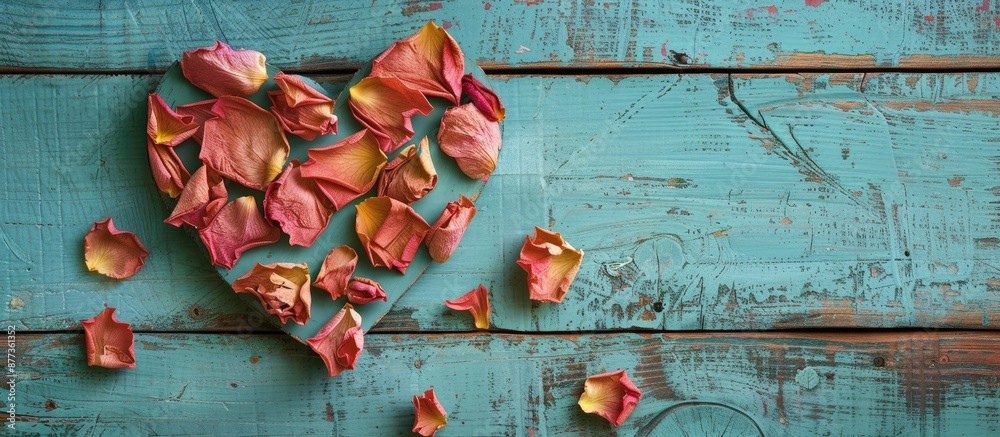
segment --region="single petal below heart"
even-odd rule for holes
[[[313,337],[308,339],[307,343],[323,360],[327,368],[329,377],[337,376],[345,370],[350,370],[355,368],[358,359],[363,349],[364,340],[363,333],[360,328],[361,322],[361,317],[349,302]]]
[[[81,321],[84,331],[88,366],[98,366],[108,368],[134,368],[136,364],[136,358],[134,350],[134,335],[129,324],[118,321],[114,316],[115,308],[107,307],[98,315],[90,319]]]

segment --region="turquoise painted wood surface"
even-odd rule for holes
[[[462,44],[465,54],[486,67],[612,67],[825,68],[919,67],[923,68],[1000,67],[1000,4],[986,0],[864,1],[847,2],[826,0],[623,1],[523,0],[434,1],[378,0],[374,2],[333,2],[313,0],[299,2],[245,1],[239,3],[168,0],[124,0],[100,3],[19,1],[0,4],[0,67],[11,69],[164,70],[182,51],[219,40],[264,52],[275,66],[300,70],[355,68],[375,56],[392,42],[408,35],[432,18],[446,27]]]

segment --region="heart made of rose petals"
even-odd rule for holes
[[[353,307],[362,317],[361,328],[366,332],[382,318],[405,292],[413,286],[432,261],[424,245],[420,248],[404,274],[385,268],[372,266],[355,230],[356,205],[374,195],[377,185],[371,191],[334,213],[327,227],[310,247],[290,246],[288,236],[283,233],[279,242],[246,250],[231,270],[217,266],[218,273],[230,284],[249,272],[255,264],[292,263],[305,263],[309,266],[310,280],[314,281],[327,254],[336,246],[348,245],[360,254],[354,276],[372,279],[380,283],[387,295],[387,301],[375,301]],[[410,144],[418,144],[424,137],[428,138],[431,157],[438,174],[438,182],[434,189],[410,206],[429,223],[434,223],[448,202],[457,201],[461,194],[474,200],[485,185],[485,181],[466,177],[452,158],[444,154],[438,145],[437,134],[445,109],[455,105],[441,98],[427,97],[435,110],[428,116],[415,115],[412,119],[413,137],[405,144],[387,155],[390,161]],[[311,319],[303,326],[290,320],[283,325],[277,317],[266,312],[258,298],[251,293],[233,293],[285,332],[302,342],[315,335],[347,302],[345,297],[333,300],[328,292],[312,287]],[[348,90],[371,72],[370,61],[345,85],[337,97],[334,113],[338,118],[338,133],[320,136],[311,142],[286,132],[291,151],[285,166],[293,159],[308,161],[307,150],[327,146],[365,129],[352,115],[348,102]],[[165,74],[155,91],[172,107],[215,98],[191,84],[183,75],[179,64],[175,63]],[[202,164],[198,156],[200,147],[192,138],[174,148],[189,172],[193,173]],[[268,65],[268,79],[257,92],[246,98],[265,109],[272,106],[266,92],[279,89],[273,79],[278,70]],[[230,201],[246,195],[254,196],[260,208],[264,193],[227,181]],[[466,71],[487,84],[485,73],[472,62],[466,64]],[[303,78],[306,83],[332,98],[317,82]],[[190,236],[204,249],[196,231],[185,225]],[[177,201],[162,195],[170,211]]]

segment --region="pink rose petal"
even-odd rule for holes
[[[387,197],[371,197],[357,205],[356,230],[373,266],[395,269],[405,274],[405,270],[413,259],[429,227],[422,217],[407,205]]]
[[[426,96],[442,97],[457,105],[461,91],[461,80],[464,70],[464,58],[459,46],[451,36],[442,28],[429,21],[420,31],[405,39],[396,42],[373,61],[371,77],[395,77],[402,81],[406,86],[422,93]]]
[[[437,262],[442,263],[446,262],[458,247],[458,245],[477,211],[472,201],[462,194],[458,201],[449,202],[439,217],[430,228],[425,237],[425,242],[432,259]]]
[[[290,151],[288,143],[277,121],[272,114],[244,98],[225,96],[218,99],[212,110],[218,117],[205,121],[204,134],[200,158],[215,171],[228,178],[250,188],[264,190],[269,183],[280,174]]]
[[[88,366],[98,366],[108,368],[133,368],[137,365],[134,349],[134,335],[129,324],[120,322],[114,317],[115,308],[108,307],[95,317],[82,322],[85,338]]]
[[[194,135],[198,129],[198,125],[191,116],[182,115],[172,110],[162,98],[156,92],[148,95],[148,110],[147,135],[155,144],[173,147]]]
[[[217,97],[226,96],[234,96],[245,97],[255,93],[268,78],[266,67],[266,58],[261,53],[250,50],[235,50],[225,43],[218,40],[214,46],[185,51],[180,62],[183,74],[193,85]]]
[[[321,135],[336,133],[337,127],[337,118],[333,113],[335,102],[310,86],[297,76],[279,73],[273,78],[281,90],[267,92],[272,104],[270,109],[286,132],[296,135],[306,140],[311,141]]]
[[[133,233],[116,229],[110,217],[102,221],[95,222],[84,239],[85,262],[89,271],[95,271],[106,276],[116,279],[123,279],[134,275],[144,264],[145,257],[149,255],[148,251]]]
[[[297,160],[292,160],[278,179],[268,186],[263,203],[265,214],[268,219],[279,224],[280,228],[290,237],[289,244],[309,247],[326,228],[335,209],[333,205],[317,186],[314,180],[301,176],[301,169]]]
[[[414,396],[413,401],[415,412],[415,419],[412,431],[426,437],[430,437],[447,424],[447,413],[436,397],[433,387],[425,392],[422,396]]]
[[[578,403],[582,410],[587,413],[597,414],[610,422],[616,427],[622,424],[633,411],[641,397],[641,391],[633,384],[624,369],[588,377],[585,383],[584,392],[581,396]]]
[[[354,309],[352,305],[348,303],[313,337],[307,340],[308,345],[322,358],[328,370],[329,377],[337,376],[345,370],[354,369],[357,361],[363,349],[364,340],[363,333],[360,328],[361,322],[361,317]]]
[[[438,136],[440,148],[445,154],[454,158],[462,171],[470,178],[481,178],[485,180],[495,169],[501,144],[501,135],[498,122],[488,120],[473,104],[466,104],[456,107],[448,108],[443,116]]]
[[[457,299],[453,300],[448,300],[445,302],[447,307],[454,310],[463,310],[468,311],[472,314],[475,324],[478,329],[489,329],[489,323],[490,306],[488,296],[489,292],[484,285],[480,284],[479,286]]]
[[[202,166],[192,175],[180,197],[170,217],[163,222],[179,227],[185,223],[197,229],[204,228],[227,202],[228,194],[221,176],[216,173],[206,166]]]
[[[545,302],[561,302],[580,267],[584,251],[575,249],[566,242],[559,233],[549,231],[536,227],[534,237],[527,237],[520,253],[520,258],[517,262],[528,274],[530,299]]]
[[[244,196],[224,205],[207,226],[199,231],[199,235],[208,250],[212,263],[231,270],[242,253],[251,248],[277,242],[280,236],[280,231],[272,225],[261,215],[253,196]]]
[[[248,292],[258,297],[265,311],[279,317],[282,323],[287,323],[290,319],[301,325],[305,325],[310,317],[311,299],[309,271],[306,264],[279,263],[263,265],[257,262],[250,272],[233,282],[232,287],[238,293]]]
[[[363,79],[349,89],[349,102],[353,116],[377,138],[380,148],[387,153],[394,151],[412,138],[413,133],[411,119],[415,114],[429,115],[433,108],[424,96],[419,92],[407,87],[403,82],[395,78],[368,77]]]
[[[349,246],[341,245],[331,250],[325,258],[318,275],[313,285],[330,293],[332,298],[336,299],[347,294],[348,285],[357,265],[358,256],[355,250]]]

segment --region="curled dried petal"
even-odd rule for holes
[[[354,369],[358,358],[363,350],[363,333],[360,328],[361,316],[354,309],[352,305],[348,303],[313,337],[307,340],[308,345],[321,357],[326,365],[330,377],[336,376],[345,370]]]
[[[182,116],[191,116],[194,122],[198,127],[192,138],[194,138],[199,144],[203,142],[204,124],[208,119],[216,117],[216,114],[212,112],[212,108],[218,99],[209,99],[178,106],[176,112]]]
[[[310,159],[302,165],[302,176],[313,179],[331,202],[338,209],[367,192],[374,186],[380,173],[387,163],[387,157],[379,147],[376,137],[368,130],[362,130],[326,147],[309,149],[307,153]]]
[[[325,258],[316,280],[313,285],[329,292],[332,298],[336,299],[347,294],[348,285],[353,274],[357,264],[358,256],[355,250],[349,246],[345,245],[340,245],[331,250]]]
[[[625,370],[616,371],[588,377],[585,382],[584,392],[579,399],[578,404],[584,412],[598,415],[606,419],[616,427],[622,424],[634,410],[641,396],[641,391],[631,382]]]
[[[310,142],[320,135],[336,133],[337,129],[337,116],[333,114],[335,102],[303,81],[300,77],[279,72],[274,79],[281,90],[269,91],[268,96],[272,103],[270,110],[276,117],[285,131],[296,135]]]
[[[368,77],[363,79],[349,89],[349,102],[353,116],[377,138],[380,148],[386,152],[394,151],[409,140],[413,134],[411,119],[414,114],[429,115],[433,108],[424,96],[419,92],[407,87],[403,82],[395,78]]]
[[[82,321],[85,337],[88,366],[98,366],[108,368],[134,368],[136,361],[134,349],[134,335],[128,323],[119,322],[114,316],[115,308],[108,307],[95,317]]]
[[[232,287],[237,293],[248,292],[258,297],[265,311],[279,317],[282,323],[286,323],[290,319],[301,325],[306,324],[310,318],[311,300],[309,271],[307,264],[279,263],[263,265],[257,262],[250,272],[233,282]]]
[[[560,234],[535,227],[534,237],[527,237],[520,253],[520,258],[517,262],[528,274],[530,298],[537,301],[548,302],[561,302],[578,271],[582,261],[583,251],[575,249],[564,240]]]
[[[495,169],[501,144],[501,135],[498,122],[488,120],[473,104],[466,104],[456,107],[448,108],[443,116],[438,136],[439,145],[445,154],[454,158],[462,171],[470,178],[481,178],[485,180]]]
[[[407,205],[387,197],[371,197],[357,205],[356,231],[374,267],[385,267],[405,273],[429,227],[422,217]]]
[[[371,76],[378,77],[394,77],[399,79],[408,87],[421,92],[426,96],[439,96],[457,104],[461,93],[461,80],[464,69],[464,57],[457,43],[444,29],[430,21],[418,31],[407,38],[396,42],[388,49],[373,60]]]
[[[94,271],[117,280],[133,276],[144,264],[144,259],[149,253],[139,240],[136,235],[130,232],[117,230],[110,217],[102,221],[95,222],[90,230],[86,235],[84,240],[85,252],[85,262],[89,271]]]
[[[379,181],[378,196],[387,196],[407,204],[411,204],[422,198],[434,188],[438,180],[438,175],[432,161],[428,146],[428,141],[426,137],[419,143],[419,148],[412,145],[403,150],[391,161],[386,166]]]
[[[477,211],[472,201],[462,194],[458,201],[449,202],[439,217],[430,228],[424,239],[431,257],[436,262],[443,263],[447,261],[457,248],[463,236]]]
[[[467,310],[472,314],[475,324],[478,329],[489,329],[489,320],[490,306],[488,296],[489,292],[484,285],[480,284],[479,286],[457,299],[453,300],[448,300],[445,302],[447,307],[454,310]]]
[[[245,97],[255,93],[268,78],[265,56],[259,52],[250,50],[234,50],[227,44],[217,40],[215,45],[210,47],[204,47],[184,52],[180,62],[183,74],[193,85],[217,97],[226,96],[236,96]]]
[[[413,401],[415,412],[415,420],[412,432],[418,433],[422,436],[427,437],[433,436],[436,432],[447,424],[447,413],[437,399],[432,387],[421,396],[414,396]]]
[[[355,277],[350,282],[347,288],[347,296],[349,302],[360,305],[368,303],[375,300],[387,301],[387,297],[386,293],[379,283],[371,279],[360,277]]]
[[[189,179],[190,174],[181,162],[179,158],[172,147],[164,145],[156,144],[151,138],[147,138],[147,150],[150,163],[151,172],[158,189],[162,192],[167,194],[172,198],[178,197]]]
[[[198,129],[198,125],[192,116],[182,115],[176,112],[155,92],[148,95],[148,110],[147,135],[155,144],[173,147],[194,135]]]
[[[292,160],[279,177],[268,186],[263,203],[265,214],[268,219],[279,224],[282,230],[290,236],[289,244],[309,247],[326,228],[335,209],[333,205],[317,186],[314,180],[302,176],[298,160]]]
[[[202,166],[192,175],[180,197],[170,217],[163,222],[179,227],[185,223],[197,229],[204,228],[227,202],[228,194],[221,176],[206,166]]]
[[[253,196],[246,196],[237,199],[223,206],[207,226],[199,231],[199,235],[208,250],[212,263],[231,270],[243,252],[251,248],[277,242],[280,236],[280,231],[272,225],[261,215]]]
[[[290,151],[289,145],[277,121],[271,113],[240,97],[225,96],[218,99],[211,111],[218,116],[206,121],[204,127],[204,135],[200,157],[205,163],[224,176],[250,188],[262,190],[280,174]]]
[[[485,117],[491,121],[500,122],[505,118],[505,109],[496,93],[478,80],[472,74],[466,74],[462,79],[462,86],[463,94],[469,98],[471,102]]]

